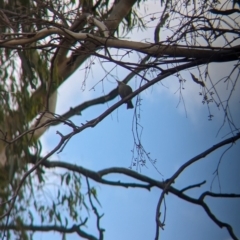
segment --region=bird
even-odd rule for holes
[[[123,99],[133,92],[131,87],[130,86],[125,84],[124,82],[116,80],[118,83],[118,92],[121,98]],[[126,100],[127,108],[127,109],[131,109],[135,107],[133,105],[131,99],[127,101]]]

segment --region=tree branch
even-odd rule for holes
[[[66,38],[93,42],[96,46],[109,47],[120,49],[130,49],[156,57],[167,56],[174,57],[184,57],[196,59],[203,58],[208,58],[210,62],[217,62],[238,60],[240,53],[235,50],[240,49],[240,46],[235,47],[234,52],[232,48],[212,48],[198,49],[195,47],[173,45],[173,46],[166,45],[160,44],[153,44],[131,41],[121,40],[96,36],[92,34],[84,33],[76,33],[64,28],[51,27],[45,28],[35,33],[29,33],[30,38],[19,38],[4,40],[0,40],[0,47],[14,47],[17,45],[23,45],[32,43],[49,36],[53,34],[57,34],[65,36]],[[86,50],[83,51],[86,53]]]
[[[200,187],[207,182],[205,181],[202,182],[197,184],[196,184],[188,186],[180,190],[182,192],[184,192],[188,190],[193,188]]]
[[[30,173],[41,164],[42,165],[48,168],[59,167],[81,174],[97,182],[104,184],[127,187],[137,187],[150,189],[154,186],[163,190],[158,203],[156,219],[161,215],[159,210],[165,193],[169,192],[173,194],[186,201],[202,206],[210,218],[220,227],[226,227],[229,233],[233,239],[237,239],[230,225],[226,223],[219,221],[212,213],[208,207],[204,202],[204,197],[208,195],[216,197],[239,197],[239,194],[217,194],[206,192],[199,197],[198,199],[192,198],[186,195],[180,190],[171,187],[172,182],[176,179],[185,168],[189,166],[193,163],[205,157],[212,152],[221,147],[228,144],[232,143],[236,141],[240,138],[240,132],[235,136],[222,141],[198,155],[187,162],[181,166],[177,172],[166,182],[161,182],[156,180],[140,174],[129,169],[119,168],[110,168],[101,170],[97,172],[92,171],[72,164],[61,162],[57,162],[47,161],[47,157],[52,155],[51,151],[47,156],[43,158],[39,161],[26,173],[24,175],[12,199],[9,210],[2,217],[3,217],[10,213],[12,207],[15,201],[18,192],[23,182],[28,175]],[[113,173],[115,174],[117,173],[126,175],[140,181],[147,183],[147,185],[141,184],[125,183],[109,181],[102,179],[103,176],[108,175]],[[158,234],[155,238],[158,239]],[[159,225],[158,223],[157,228],[158,229]],[[156,235],[159,231],[157,230]]]
[[[54,226],[46,226],[28,225],[21,225],[20,228],[27,231],[37,232],[35,231],[48,232],[53,231],[58,232],[63,234],[66,233],[76,233],[81,237],[90,240],[97,240],[99,239],[93,236],[94,235],[89,234],[79,228],[83,225],[81,224],[78,225],[74,224],[71,228],[67,228],[67,227],[52,225]],[[0,229],[3,230],[13,230],[17,231],[19,230],[19,226],[18,226],[10,224],[6,225],[0,225]]]
[[[240,139],[240,133],[239,133],[234,136],[225,140],[222,141],[203,152],[191,159],[181,166],[173,175],[168,181],[161,194],[157,207],[156,213],[156,217],[157,219],[160,214],[160,208],[165,195],[168,191],[168,189],[178,176],[188,167],[195,162],[205,157],[209,154],[221,147],[223,146],[231,143],[231,144]],[[203,204],[203,201],[199,201],[201,200],[197,201],[197,204],[202,205],[207,212],[210,217],[215,221],[215,216],[211,214],[209,209]],[[232,229],[230,229],[225,223],[225,226],[222,222],[223,225],[219,224],[220,223],[216,221],[216,222],[219,226],[223,226],[224,225],[228,230],[231,236],[232,236]],[[159,227],[157,224],[156,228],[156,232],[155,239],[158,239],[159,231]]]

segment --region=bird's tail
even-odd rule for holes
[[[127,104],[127,109],[131,109],[135,107],[134,106],[132,102],[133,101],[128,101]]]

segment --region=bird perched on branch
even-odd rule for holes
[[[116,80],[118,83],[118,92],[121,98],[123,99],[128,96],[128,95],[132,93],[132,88],[128,85],[127,85],[124,83],[120,81]],[[127,101],[126,100],[127,108],[127,109],[131,109],[135,107],[133,105],[131,99]]]

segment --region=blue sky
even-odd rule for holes
[[[187,118],[182,105],[176,107],[178,103],[178,96],[165,87],[159,84],[142,94],[141,118],[140,122],[143,127],[142,143],[146,149],[157,162],[156,166],[163,176],[159,175],[148,161],[147,168],[142,167],[141,172],[153,178],[160,180],[168,178],[185,162],[223,139],[229,130],[224,129],[216,136],[223,120],[220,112],[212,104],[214,116],[213,121],[208,121],[208,113],[205,105],[199,103],[202,98],[198,95],[199,87],[194,87],[189,77],[185,87],[186,94],[184,98],[187,111]],[[131,162],[133,143],[132,128],[133,110],[125,110],[127,106],[123,105],[93,129],[88,129],[74,137],[63,150],[64,151],[51,159],[69,162],[94,170],[98,170],[115,166],[128,168]],[[156,205],[161,192],[157,189],[153,189],[149,192],[145,190],[117,188],[101,185],[91,182],[92,186],[96,187],[103,208],[99,207],[100,213],[105,213],[101,224],[106,230],[105,239],[153,239],[155,232],[155,224],[154,220]],[[220,239],[225,240],[230,239],[226,230],[219,228],[209,219],[201,208],[187,203],[171,195],[167,195],[166,199],[167,205],[167,217],[165,230],[161,232],[161,239],[173,239],[178,233],[178,239]],[[192,196],[198,196],[202,190],[210,190],[210,185],[214,177],[213,173],[222,154],[226,147],[224,147],[184,171],[179,177],[174,185],[178,189],[207,180],[208,182],[200,189],[194,189],[188,192]],[[229,152],[225,153],[220,166],[220,177],[221,191],[229,193],[240,192],[239,179],[240,164],[239,159],[240,153],[238,141]],[[213,200],[207,199],[217,216],[233,225],[237,235],[240,236],[239,226],[240,222],[239,212],[240,208],[239,200]],[[58,111],[63,108],[64,104],[72,107],[82,102],[81,82],[79,80],[79,72],[76,72],[59,91]],[[68,132],[67,127],[57,126],[48,130],[42,138],[43,146],[43,151],[47,152],[53,148],[59,140],[59,136],[55,134],[57,130],[63,133]],[[107,104],[94,107],[71,119],[77,126],[86,121],[90,120],[107,109]],[[94,217],[90,216],[87,231],[91,233],[96,232]],[[117,175],[111,175],[107,179],[126,181],[132,181],[128,177]],[[219,192],[218,183],[216,179],[213,183],[213,191]],[[236,123],[240,122],[239,112],[233,112]],[[236,96],[233,109],[238,110],[239,100]],[[173,87],[171,82],[176,80],[169,78],[164,84]],[[117,85],[113,82],[109,83],[113,88]],[[108,105],[110,106],[119,99],[115,99]],[[73,234],[69,239],[78,239]],[[93,97],[88,93],[86,99]],[[40,239],[44,239],[44,235],[40,234]],[[195,91],[189,95],[187,91]],[[239,87],[235,92],[239,92]],[[93,93],[98,94],[97,90]]]
[[[178,79],[174,76],[164,80],[163,85],[159,83],[141,94],[142,99],[140,124],[143,126],[142,143],[153,159],[157,159],[156,168],[160,171],[161,175],[147,162],[147,167],[141,168],[141,173],[156,179],[160,180],[169,178],[181,165],[193,157],[227,137],[230,131],[227,125],[218,133],[223,121],[223,112],[213,104],[209,105],[214,116],[212,121],[208,120],[208,111],[206,105],[202,104],[202,97],[198,94],[201,90],[200,86],[193,83],[188,70],[180,73],[187,80],[182,91],[184,100],[178,105],[180,93],[176,92],[179,87]],[[88,129],[73,137],[61,153],[53,156],[52,159],[73,163],[94,170],[99,170],[114,166],[128,168],[131,163],[133,144],[132,125],[134,110],[126,110],[126,106],[122,105],[93,129]],[[91,185],[96,187],[102,207],[98,207],[100,212],[104,214],[101,225],[106,229],[105,240],[136,239],[141,240],[154,239],[155,229],[155,217],[156,205],[160,195],[160,190],[154,188],[149,192],[145,190],[105,186],[92,182]],[[165,230],[160,232],[160,239],[177,239],[181,240],[190,239],[209,239],[230,240],[229,235],[225,229],[221,229],[212,222],[201,208],[185,202],[170,194],[166,196],[167,214]],[[60,114],[85,101],[108,92],[117,86],[115,80],[110,76],[104,79],[103,84],[97,84],[94,90],[90,90],[95,84],[103,78],[104,74],[96,59],[95,64],[87,80],[86,88],[82,92],[82,82],[84,78],[84,70],[79,69],[58,89],[58,96],[57,113]],[[210,190],[211,184],[214,178],[214,173],[221,155],[227,147],[224,147],[186,169],[178,178],[173,186],[180,189],[206,180],[208,182],[200,188],[196,188],[189,191],[189,195],[197,197],[204,191]],[[231,149],[224,154],[220,167],[220,184],[222,193],[240,193],[240,164],[239,160],[240,152],[240,144],[238,141]],[[221,221],[228,221],[234,228],[236,235],[240,238],[240,199],[229,199],[219,200],[207,198],[207,202]],[[49,129],[42,137],[43,153],[49,152],[59,141],[59,137],[56,132],[66,133],[70,130],[65,126],[57,126]],[[76,116],[71,119],[77,126],[96,117],[120,99],[118,98],[106,104],[92,107],[83,112],[81,116]],[[214,81],[226,75],[231,69],[234,63],[211,64],[209,72]],[[236,87],[231,105],[234,118],[236,124],[240,123],[239,102],[239,94],[240,88],[239,83]],[[89,217],[88,227],[84,230],[90,233],[96,233],[94,217],[92,213]],[[132,179],[119,175],[110,175],[107,179],[126,181],[133,181]],[[121,81],[126,75],[127,71],[119,68],[113,71]],[[129,83],[134,90],[139,84],[140,78],[136,78]],[[211,191],[220,192],[218,181],[214,180]],[[134,32],[134,40],[140,40],[144,38],[143,34]],[[219,89],[220,93],[224,94],[229,91],[224,83]],[[44,239],[48,236],[56,235],[36,234],[36,239]],[[72,240],[79,239],[74,234],[66,238]],[[136,54],[129,57],[132,61],[137,60]],[[104,64],[107,69],[111,69],[110,65]],[[147,36],[153,36],[150,29]],[[136,97],[133,102],[136,106]],[[196,70],[191,71],[197,75]]]

